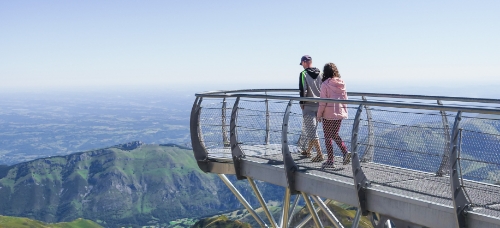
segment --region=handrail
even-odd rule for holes
[[[484,98],[457,97],[449,96],[443,96],[421,95],[400,94],[380,93],[376,93],[354,92],[347,92],[348,96],[358,96],[375,97],[394,98],[409,99],[432,100],[452,101],[463,102],[468,102],[491,103],[495,103],[500,104],[500,99]],[[294,92],[298,93],[300,91],[297,89],[243,89],[241,90],[230,90],[210,91],[198,93],[197,92],[196,96],[212,95],[216,95],[238,93],[244,93],[251,92],[249,93],[262,92]]]
[[[204,97],[209,98],[225,98],[230,97],[251,98],[268,99],[279,100],[283,100],[290,101],[288,100],[301,101],[315,102],[338,103],[359,105],[361,104],[371,106],[402,108],[422,109],[427,110],[438,110],[458,112],[458,111],[467,112],[471,112],[485,114],[491,114],[500,115],[500,109],[479,108],[458,106],[447,105],[427,104],[423,104],[384,102],[373,101],[353,100],[343,100],[319,98],[296,97],[286,96],[269,95],[251,94],[242,94],[239,93],[235,94],[196,94],[196,96]]]

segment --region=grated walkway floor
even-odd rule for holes
[[[365,174],[372,184],[371,188],[380,190],[421,200],[450,206],[454,206],[451,198],[450,181],[449,176],[438,177],[433,173],[424,172],[397,167],[372,162],[362,163],[362,168]],[[500,185],[496,185],[466,180],[464,180],[465,189],[468,194],[473,205],[473,211],[478,213],[500,218]],[[346,165],[341,165],[342,157],[335,157],[335,168],[321,169],[321,162],[311,162],[311,159],[292,152],[292,155],[301,172],[309,173],[334,181],[353,182],[352,173],[352,168],[350,164]],[[281,149],[281,145],[275,144],[270,145],[240,145],[248,160],[263,162],[283,168],[283,162]],[[220,148],[216,149],[209,149],[209,157],[213,159],[222,160],[231,160],[231,153],[229,148]],[[297,151],[294,147],[290,151]]]

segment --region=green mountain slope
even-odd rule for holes
[[[0,216],[0,228],[103,228],[100,225],[91,221],[83,219],[77,219],[71,222],[67,222],[48,224],[38,221],[27,218],[18,217]]]
[[[206,174],[199,170],[190,150],[170,145],[143,145],[138,142],[109,148],[35,160],[3,168],[0,177],[0,213],[4,215],[26,217],[52,223],[84,218],[96,221],[105,227],[134,226],[153,224],[162,225],[179,218],[208,216],[242,207],[224,184],[214,174]],[[275,200],[282,197],[282,192],[260,183],[262,190]],[[234,185],[241,188],[247,182],[239,182]],[[241,192],[246,195],[250,194],[250,187]],[[256,204],[254,199],[251,203]]]
[[[222,215],[217,217],[203,219],[195,223],[192,227],[195,228],[217,228],[221,227],[228,228],[251,228],[250,224],[239,221],[235,221],[231,220],[226,216]]]

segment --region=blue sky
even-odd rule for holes
[[[496,88],[500,83],[500,1],[367,1],[363,2],[331,1],[0,1],[0,90],[11,91],[132,87],[144,87],[170,90],[193,89],[205,90],[268,87],[293,88],[298,85],[299,64],[300,56],[310,54],[316,67],[321,69],[325,62],[335,62],[348,87],[358,91],[379,92],[387,88],[403,93],[409,88],[433,88],[479,90],[485,85]]]

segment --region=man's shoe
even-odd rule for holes
[[[352,153],[348,152],[347,153],[343,155],[343,165],[347,165],[351,160],[351,154]]]
[[[308,158],[310,158],[312,156],[310,152],[302,151],[300,154]]]
[[[312,158],[311,161],[314,162],[320,162],[324,160],[323,156],[322,154],[318,154],[318,155]]]

